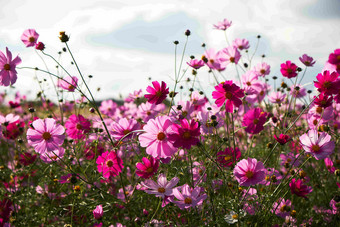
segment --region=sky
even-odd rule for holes
[[[232,25],[227,31],[228,39],[243,38],[248,39],[251,46],[249,52],[253,53],[257,40],[256,35],[261,35],[259,46],[254,59],[255,64],[261,61],[261,55],[266,54],[264,61],[271,65],[271,76],[281,76],[279,71],[281,63],[290,60],[301,66],[298,58],[305,53],[311,56],[317,61],[314,68],[308,70],[303,82],[308,87],[322,69],[330,53],[340,47],[340,40],[338,27],[340,20],[340,0],[237,0],[212,0],[208,1],[198,0],[148,0],[97,0],[61,0],[57,1],[47,0],[0,0],[0,50],[4,51],[7,46],[15,56],[19,55],[22,60],[21,66],[46,68],[39,55],[31,48],[26,48],[19,38],[25,29],[34,28],[39,34],[39,41],[45,42],[46,48],[45,52],[57,58],[71,74],[79,77],[68,53],[57,54],[64,46],[58,39],[59,31],[66,31],[70,36],[69,47],[97,100],[124,97],[135,90],[141,89],[145,92],[146,87],[152,83],[147,78],[167,82],[172,90],[174,84],[175,50],[173,40],[179,40],[176,60],[178,69],[186,37],[183,32],[189,28],[191,32],[184,57],[183,70],[191,54],[200,58],[204,51],[200,44],[205,43],[207,48],[221,49],[227,47],[223,32],[213,29],[213,24],[226,18],[232,21]],[[25,69],[18,69],[18,79],[13,89],[0,87],[0,93],[6,90],[9,94],[18,91],[33,98],[42,86],[51,99],[56,98],[49,77],[41,73]],[[213,80],[206,67],[198,71],[197,80],[201,81],[207,93],[211,93]],[[228,79],[234,79],[237,73],[233,67],[227,68],[223,75]],[[51,72],[56,72],[55,63],[45,56],[42,57]],[[48,80],[39,84],[36,78]],[[185,78],[194,79],[188,72]],[[88,79],[87,75],[93,75],[93,79]],[[58,70],[61,76],[66,74]]]

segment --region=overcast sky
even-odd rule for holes
[[[164,80],[172,87],[174,75],[174,40],[179,40],[178,53],[182,50],[185,38],[183,33],[187,29],[191,30],[187,51],[184,59],[188,61],[190,54],[200,58],[204,51],[201,46],[202,42],[206,43],[208,48],[220,49],[227,46],[223,32],[213,29],[213,24],[226,18],[232,21],[232,26],[228,30],[229,39],[244,38],[249,39],[251,47],[250,52],[255,48],[257,34],[262,36],[257,56],[266,55],[265,61],[272,66],[271,76],[279,75],[280,63],[290,60],[301,65],[297,58],[305,53],[315,58],[317,62],[314,69],[310,70],[303,83],[311,82],[322,68],[330,53],[340,46],[339,24],[340,20],[340,0],[256,0],[223,0],[217,1],[189,0],[151,0],[147,1],[141,0],[103,0],[99,1],[87,0],[55,0],[0,0],[0,50],[4,51],[7,45],[14,55],[19,54],[23,61],[20,66],[28,66],[44,68],[40,59],[32,48],[26,48],[19,38],[25,29],[34,28],[40,34],[39,41],[46,43],[46,52],[58,58],[57,52],[63,47],[58,38],[59,31],[66,31],[70,36],[69,45],[84,75],[94,75],[89,85],[94,91],[98,86],[102,90],[95,94],[97,99],[118,98],[120,94],[124,96],[140,88],[144,90],[149,85],[148,76],[155,80]],[[34,78],[34,72],[27,70],[19,70],[18,79],[14,86],[24,93],[32,89],[34,94],[40,89]],[[78,76],[67,54],[63,54],[61,61],[70,72]],[[206,68],[199,72],[198,78],[207,85],[211,80]],[[228,69],[224,73],[228,79],[235,76],[235,69]],[[50,70],[54,71],[54,64],[47,60]],[[259,62],[261,58],[256,58],[254,62]],[[1,87],[0,93],[7,88]],[[38,78],[45,78],[39,73]]]

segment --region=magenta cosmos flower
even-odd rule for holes
[[[239,182],[240,186],[248,186],[255,185],[263,181],[264,180],[266,175],[265,168],[262,162],[256,160],[256,159],[249,158],[246,160],[247,159],[242,159],[241,161],[237,163],[234,169],[233,173],[237,181]]]
[[[295,177],[289,184],[291,191],[292,194],[296,194],[296,195],[301,197],[308,198],[305,196],[313,191],[312,187],[305,185],[304,185],[302,180],[300,179],[296,180]]]
[[[27,132],[27,136],[28,144],[34,147],[35,151],[41,154],[46,153],[44,152],[58,150],[61,145],[63,144],[65,137],[64,133],[65,131],[64,127],[59,124],[57,124],[55,120],[51,118],[47,118],[43,120],[39,119],[33,121],[32,126],[34,128],[29,128]]]
[[[267,113],[263,112],[261,108],[257,108],[249,110],[245,115],[244,115],[242,123],[242,126],[246,126],[245,131],[252,134],[256,134],[260,132],[264,129],[264,124],[266,121],[267,117]]]
[[[313,155],[317,160],[324,159],[331,154],[332,154],[335,147],[335,145],[334,141],[331,141],[331,136],[325,132],[323,132],[319,133],[317,130],[313,129],[308,131],[308,133],[303,134],[300,138],[300,142],[302,146],[306,153],[309,153]]]
[[[174,186],[176,186],[180,178],[174,177],[169,182],[164,174],[160,174],[158,177],[157,183],[150,179],[147,180],[141,183],[142,186],[146,187],[145,192],[149,194],[153,194],[157,197],[165,198],[165,196],[172,196],[173,194],[173,190]]]
[[[66,90],[72,92],[76,89],[78,81],[78,78],[74,76],[73,77],[69,76],[67,76],[63,78],[58,80],[57,86]]]
[[[212,92],[212,96],[215,100],[216,98],[215,104],[219,107],[221,107],[226,101],[226,111],[232,113],[233,111],[233,106],[238,107],[242,104],[241,98],[244,97],[244,93],[242,89],[240,89],[240,87],[233,83],[234,82],[230,80],[221,83],[215,87],[216,90]]]
[[[184,186],[178,187],[173,190],[173,195],[180,201],[174,201],[179,208],[182,209],[188,209],[192,207],[195,207],[202,204],[205,199],[207,198],[207,194],[201,194],[201,187],[190,188],[188,184],[185,184]]]
[[[275,202],[273,205],[273,210],[272,208],[271,212],[276,214],[278,216],[282,218],[286,218],[284,217],[289,216],[294,207],[292,205],[290,200],[289,199],[285,200],[284,198],[279,198],[278,202]]]
[[[7,58],[5,55],[1,50],[0,53],[0,86],[7,86],[12,85],[16,82],[17,78],[17,73],[15,69],[17,65],[21,63],[21,59],[18,56],[12,60],[12,55],[6,46],[6,52]]]
[[[98,205],[93,211],[94,218],[97,219],[101,219],[103,215],[103,209],[102,205]]]
[[[274,135],[275,140],[282,145],[286,144],[291,139],[289,135],[284,134],[280,134],[279,136]]]
[[[314,85],[318,90],[321,93],[323,93],[327,95],[338,94],[340,90],[340,81],[337,81],[339,75],[337,72],[333,72],[331,73],[327,70],[326,69],[323,73],[319,73],[316,77],[318,81],[314,81]]]
[[[336,49],[333,54],[332,52],[329,56],[328,62],[331,64],[335,65],[339,65],[340,63],[340,49]]]
[[[132,137],[132,134],[128,134],[134,131],[139,129],[139,125],[137,121],[133,119],[122,118],[117,122],[112,122],[111,127],[111,133],[113,137],[117,140],[124,138],[124,140],[128,139]]]
[[[100,157],[99,155],[96,161],[98,172],[101,172],[104,178],[108,179],[109,178],[112,176],[117,176],[122,170],[124,168],[122,159],[121,159],[117,156],[116,152],[110,151],[105,151]]]
[[[91,122],[87,119],[85,118],[81,115],[76,115],[72,114],[66,122],[65,124],[66,130],[67,135],[71,138],[74,139],[82,139],[86,137],[86,133],[90,132]]]
[[[185,149],[190,149],[192,145],[196,145],[199,141],[198,137],[200,136],[200,128],[198,122],[196,122],[193,118],[190,123],[190,125],[187,119],[181,119],[180,121],[180,125],[174,124],[172,126],[173,131],[174,129],[174,134],[169,135],[169,139],[173,142],[173,146],[177,148],[181,147]]]
[[[146,179],[151,177],[152,176],[157,172],[159,165],[159,160],[156,159],[152,157],[149,159],[145,157],[142,158],[142,163],[137,163],[136,165],[137,171],[136,169],[136,174],[142,178]]]
[[[241,152],[240,152],[239,148],[235,148],[235,150],[230,147],[231,148],[227,148],[223,151],[219,151],[217,154],[217,160],[220,165],[224,167],[229,167],[231,166],[239,160],[241,156]]]
[[[37,42],[39,35],[36,31],[35,29],[28,29],[24,31],[21,37],[22,42],[27,46],[25,47],[28,47],[35,46],[35,45]]]
[[[282,63],[281,66],[280,72],[281,72],[283,76],[288,78],[292,78],[297,76],[297,68],[298,68],[295,64],[290,61],[286,61],[286,63]]]
[[[146,147],[146,153],[156,158],[165,158],[170,157],[178,150],[173,146],[172,141],[169,141],[169,136],[175,132],[172,128],[173,123],[168,116],[159,116],[154,119],[150,119],[147,123],[143,128],[146,132],[139,136],[140,145],[143,147]]]
[[[304,56],[299,57],[299,59],[304,65],[308,67],[312,67],[315,63],[314,59],[306,54],[302,55]]]
[[[149,86],[147,87],[146,91],[150,93],[151,94],[145,94],[144,97],[149,101],[147,102],[158,104],[162,103],[166,98],[169,93],[169,88],[167,88],[167,84],[163,81],[161,82],[161,86],[158,81],[152,81],[153,87]]]

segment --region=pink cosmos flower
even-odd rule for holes
[[[325,132],[323,132],[319,133],[317,130],[313,129],[308,131],[308,133],[303,134],[300,138],[300,142],[302,146],[306,153],[309,153],[313,155],[317,160],[324,159],[331,154],[332,154],[335,147],[335,145],[334,141],[331,141],[331,136]]]
[[[35,45],[37,42],[39,35],[36,31],[35,29],[28,29],[24,31],[21,37],[22,42],[27,46],[25,47],[30,47]]]
[[[270,65],[266,64],[268,63],[263,62],[261,63],[260,63],[255,66],[255,70],[260,76],[264,77],[265,75],[269,75],[270,73]]]
[[[249,70],[244,74],[242,75],[241,80],[244,87],[244,90],[247,95],[250,95],[257,94],[261,91],[262,87],[262,85],[260,81],[258,81],[258,74],[254,71]]]
[[[233,171],[233,173],[237,181],[239,182],[240,186],[248,186],[255,185],[261,182],[265,179],[265,168],[262,162],[256,160],[256,159],[249,158],[246,160],[247,159],[242,159],[241,161],[237,163]]]
[[[233,42],[233,46],[239,49],[240,50],[247,49],[251,46],[249,46],[249,41],[245,39],[236,38]]]
[[[167,84],[163,81],[161,82],[161,86],[158,81],[152,81],[153,87],[149,86],[147,87],[146,91],[150,93],[151,94],[145,94],[144,97],[149,101],[147,102],[158,104],[162,103],[166,98],[169,93],[169,88],[166,88]]]
[[[102,205],[98,205],[93,211],[94,218],[97,219],[101,219],[103,215],[103,209]]]
[[[126,140],[132,137],[132,134],[129,134],[129,133],[139,129],[139,125],[136,120],[132,119],[122,118],[117,122],[112,122],[111,127],[111,133],[113,137],[117,140],[124,138],[124,140]]]
[[[254,108],[256,109],[252,109],[245,114],[244,115],[242,123],[242,126],[246,126],[245,131],[252,134],[256,134],[260,132],[264,129],[264,123],[266,122],[267,118],[267,113],[263,112],[261,108]]]
[[[222,52],[220,60],[224,62],[228,65],[229,63],[233,63],[237,64],[241,57],[241,55],[237,48],[233,46],[229,46],[229,47],[223,49]]]
[[[37,44],[36,42],[35,49],[43,51],[45,48],[45,44],[41,42],[38,42]]]
[[[325,164],[327,169],[330,173],[334,174],[334,173],[336,169],[334,166],[334,165],[331,159],[327,157],[327,158],[324,159]]]
[[[104,178],[108,179],[112,176],[117,176],[122,170],[124,168],[122,159],[121,159],[117,156],[116,152],[112,151],[105,151],[100,157],[99,155],[96,161],[98,172],[100,172],[102,173]]]
[[[286,61],[286,63],[282,63],[281,65],[281,69],[280,70],[283,76],[288,78],[292,78],[297,76],[297,68],[298,68],[295,64],[290,61]]]
[[[67,76],[62,79],[58,79],[58,81],[57,86],[64,89],[69,91],[72,92],[76,89],[78,81],[78,78],[74,76],[73,77]]]
[[[83,139],[87,136],[85,135],[90,132],[91,122],[87,119],[85,118],[81,115],[76,115],[72,114],[66,122],[65,124],[66,130],[67,135],[71,138],[74,139]]]
[[[6,52],[7,58],[5,55],[1,50],[0,53],[0,86],[7,86],[12,85],[16,82],[17,78],[17,73],[15,69],[17,65],[21,63],[21,59],[18,56],[12,60],[12,55],[6,46]]]
[[[284,218],[288,216],[290,216],[291,210],[295,209],[294,208],[292,205],[290,200],[289,199],[285,200],[284,198],[279,198],[278,202],[275,202],[273,205],[273,210],[272,208],[271,212],[276,214],[278,216],[282,218]]]
[[[285,99],[286,98],[286,94],[279,92],[272,92],[268,97],[269,101],[273,103],[281,104]]]
[[[150,161],[148,158],[144,157],[142,159],[142,163],[137,163],[136,165],[137,171],[136,169],[136,174],[142,178],[146,179],[151,177],[152,176],[157,172],[159,165],[159,160],[156,159],[152,157],[150,157]]]
[[[231,148],[227,148],[223,151],[219,151],[217,154],[217,161],[221,166],[225,167],[229,167],[231,166],[239,160],[241,156],[241,152],[240,152],[239,148],[235,148],[235,150],[230,147]]]
[[[213,48],[209,48],[211,49],[206,50],[203,56],[202,55],[202,59],[205,63],[210,69],[214,69],[219,71],[223,71],[225,69],[226,65],[225,63],[221,61],[221,59],[222,51],[220,51],[216,52]]]
[[[231,26],[232,23],[233,22],[226,19],[222,20],[224,21],[218,22],[218,23],[213,25],[214,28],[220,30],[225,30]]]
[[[188,184],[183,185],[183,186],[173,189],[173,195],[180,201],[174,201],[175,204],[181,209],[187,209],[201,205],[206,198],[207,198],[207,194],[201,194],[201,192],[203,188],[200,187],[190,188]]]
[[[100,105],[99,109],[102,113],[111,117],[114,116],[115,113],[117,109],[117,104],[111,100],[105,100],[101,102],[101,107]]]
[[[181,147],[185,149],[190,149],[192,145],[196,145],[199,141],[198,137],[200,136],[200,127],[198,123],[193,118],[190,123],[190,125],[187,119],[183,119],[181,120],[180,121],[180,125],[174,124],[173,123],[172,128],[174,132],[173,134],[169,135],[169,139],[173,142],[173,146],[177,148]]]
[[[291,95],[297,98],[301,98],[307,95],[306,89],[301,85],[300,84],[296,84],[295,86],[293,85],[289,88],[291,89],[290,92]]]
[[[291,152],[287,154],[280,154],[281,164],[283,166],[286,168],[290,168],[291,165],[298,167],[300,164],[300,160],[298,159],[299,155],[300,154],[295,154],[292,152]]]
[[[284,134],[280,134],[279,136],[274,135],[275,140],[281,144],[282,145],[283,145],[290,141],[290,139],[291,139],[289,135]]]
[[[306,54],[302,55],[304,56],[299,57],[299,59],[304,65],[308,67],[312,67],[315,63],[314,59]]]
[[[143,97],[143,94],[142,89],[138,89],[140,90],[136,90],[132,93],[129,93],[128,97],[123,101],[130,103],[128,102],[133,102],[137,100],[138,100]]]
[[[165,174],[160,174],[158,177],[157,183],[154,181],[150,179],[147,180],[141,183],[142,186],[146,187],[145,192],[149,194],[153,194],[157,197],[160,197],[164,199],[167,195],[168,197],[173,195],[173,189],[177,184],[179,182],[179,178],[175,177],[169,181],[168,182]]]
[[[316,77],[318,81],[314,81],[314,85],[318,90],[320,93],[324,93],[326,95],[338,94],[340,90],[340,81],[337,80],[339,76],[340,75],[336,72],[333,72],[331,73],[327,70],[322,73],[319,73]]]
[[[340,63],[340,49],[336,49],[333,54],[332,52],[329,56],[328,62],[331,64],[335,65],[339,65]]]
[[[58,149],[51,151],[47,151],[41,154],[40,153],[40,158],[43,162],[48,163],[56,162],[61,160],[64,156],[65,151],[64,148],[60,147]]]
[[[308,198],[305,196],[313,191],[312,187],[305,185],[304,185],[302,180],[300,179],[296,180],[295,177],[289,184],[291,191],[292,194],[296,194],[296,195],[301,197]]]
[[[233,111],[233,106],[238,107],[242,104],[241,98],[244,97],[244,93],[242,89],[240,89],[240,87],[233,83],[234,82],[230,80],[221,83],[215,87],[216,90],[212,92],[212,96],[215,100],[216,98],[215,104],[219,107],[221,107],[226,101],[226,111],[232,113]]]
[[[143,147],[146,147],[146,153],[156,158],[164,158],[171,157],[177,150],[173,145],[171,141],[169,141],[170,135],[171,134],[175,133],[172,127],[173,124],[169,117],[165,116],[160,116],[155,119],[150,119],[147,123],[143,128],[146,132],[140,135],[139,136],[140,145]]]
[[[202,67],[203,65],[204,67],[204,61],[202,60],[195,59],[191,59],[189,63],[188,61],[187,64],[191,67],[195,69],[198,69]]]
[[[27,136],[28,144],[34,147],[35,151],[41,154],[42,154],[48,151],[53,151],[59,149],[59,147],[63,144],[65,137],[64,133],[65,131],[64,127],[57,123],[54,119],[50,118],[43,119],[45,120],[39,119],[35,120],[32,124],[33,128],[29,128],[27,132]]]

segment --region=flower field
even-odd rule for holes
[[[40,40],[36,29],[26,29],[18,39],[44,62],[48,60],[54,63],[43,68],[26,65],[18,53],[7,48],[0,50],[0,86],[9,88],[16,83],[23,71],[39,76],[54,89],[56,99],[49,97],[42,86],[34,99],[29,99],[18,91],[14,98],[0,92],[0,226],[235,226],[340,226],[340,162],[339,143],[340,111],[340,48],[330,53],[322,71],[313,76],[312,90],[308,90],[301,82],[318,60],[304,53],[297,59],[281,59],[280,76],[271,74],[271,68],[264,55],[258,63],[254,60],[261,37],[257,36],[257,44],[241,38],[229,40],[228,34],[233,22],[225,19],[211,26],[227,38],[225,48],[216,50],[202,43],[203,50],[200,56],[193,56],[186,52],[185,46],[190,41],[191,31],[186,29],[183,36],[187,39],[183,50],[179,49],[179,41],[174,41],[174,49],[182,54],[176,62],[172,81],[150,81],[149,86],[133,91],[122,100],[96,100],[88,85],[89,81],[72,51],[72,39],[67,32],[60,32],[61,50],[58,56],[45,50],[49,40]],[[73,74],[60,62],[60,55],[68,55],[72,60]],[[200,83],[200,77],[212,77],[209,85],[212,91],[208,95]],[[226,68],[234,70],[233,75],[225,73]],[[184,85],[190,88],[184,93]]]

